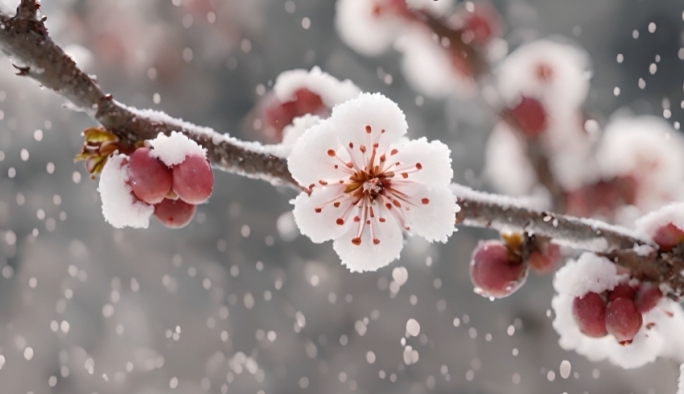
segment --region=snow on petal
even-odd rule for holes
[[[385,0],[338,0],[336,4],[335,25],[342,40],[353,49],[366,56],[374,56],[379,55],[386,51],[398,37],[405,22],[400,16],[393,12],[381,12]]]
[[[396,185],[395,188],[408,195],[414,196],[414,204],[410,205],[408,210],[405,211],[406,223],[409,233],[420,236],[431,242],[437,241],[442,242],[446,242],[449,236],[453,233],[455,224],[455,216],[458,210],[454,195],[449,188],[439,187],[432,189],[420,183],[413,183],[415,184]]]
[[[344,194],[344,185],[335,184],[325,188],[314,188],[311,194],[301,193],[294,201],[294,208],[293,212],[296,223],[302,234],[308,236],[313,242],[318,243],[337,238],[344,234],[349,226],[344,220],[338,225],[338,221],[346,210],[350,208],[352,201],[348,195]]]
[[[437,142],[429,143],[423,139],[412,142],[404,138],[407,128],[404,115],[395,103],[380,94],[363,94],[334,108],[332,116],[310,128],[297,141],[288,159],[288,168],[298,182],[309,189],[295,200],[295,219],[303,234],[310,236],[315,243],[334,238],[334,247],[347,267],[353,271],[374,270],[388,264],[399,256],[402,246],[402,229],[409,230],[413,222],[417,225],[416,233],[431,241],[445,241],[453,232],[454,216],[457,208],[450,187],[452,175],[450,153],[446,145]]]
[[[307,114],[301,117],[294,118],[292,124],[286,126],[283,130],[283,139],[281,144],[287,146],[293,146],[304,133],[308,129],[320,123],[321,119],[320,117],[316,115]]]
[[[441,186],[449,183],[453,176],[453,171],[451,167],[450,149],[443,143],[439,141],[428,142],[426,138],[422,138],[403,143],[401,147],[397,149],[397,153],[391,157],[391,161],[400,163],[391,169],[399,175],[400,179],[406,179],[429,186]]]
[[[159,159],[169,167],[182,163],[187,156],[195,155],[203,157],[206,157],[206,149],[201,146],[183,134],[178,132],[172,132],[168,137],[161,132],[156,138],[148,141],[152,149],[150,155]]]
[[[611,290],[622,281],[628,278],[626,275],[618,275],[616,267],[607,258],[598,256],[592,253],[583,253],[580,258],[567,264],[558,271],[554,279],[554,288],[560,294],[566,294],[572,297],[581,297],[590,292],[600,293],[607,290]]]
[[[273,90],[279,101],[284,102],[295,100],[295,92],[301,89],[305,89],[320,96],[323,102],[328,108],[332,108],[336,105],[344,102],[359,95],[361,91],[352,81],[348,79],[341,81],[329,74],[324,72],[318,67],[314,67],[309,71],[302,69],[298,69],[282,72],[276,79]]]
[[[329,118],[307,129],[301,137],[296,142],[288,159],[288,167],[295,180],[303,186],[309,188],[313,185],[323,186],[320,182],[332,182],[349,176],[351,165],[350,157],[336,136],[337,131],[335,122]]]
[[[335,107],[329,120],[337,124],[338,129],[345,129],[344,133],[338,133],[338,139],[345,148],[353,152],[354,159],[361,161],[372,153],[372,148],[376,148],[379,154],[383,153],[390,145],[401,140],[407,131],[408,127],[404,113],[393,101],[380,94],[373,94],[363,93],[358,97]]]
[[[393,261],[398,258],[403,247],[403,238],[400,226],[396,223],[392,217],[388,215],[386,220],[382,222],[376,220],[372,235],[370,231],[364,231],[360,238],[360,243],[356,244],[355,240],[358,235],[357,229],[353,226],[348,230],[346,234],[335,240],[333,247],[342,260],[342,264],[346,266],[351,272],[360,272],[373,271],[386,266]]]
[[[107,160],[100,176],[98,190],[100,194],[102,202],[102,209],[103,215],[106,221],[116,228],[130,227],[139,228],[147,228],[149,225],[149,220],[154,211],[154,207],[146,204],[138,200],[133,196],[131,188],[127,183],[129,176],[128,171],[127,156],[122,154],[115,154]]]

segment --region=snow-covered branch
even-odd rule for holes
[[[180,132],[206,149],[208,157],[215,167],[225,171],[267,180],[273,183],[287,185],[299,190],[303,188],[291,176],[286,159],[272,154],[261,145],[243,142],[210,129],[194,125],[156,111],[132,109],[114,100],[99,87],[92,78],[79,69],[73,60],[50,38],[42,20],[36,18],[37,5],[36,1],[22,1],[16,16],[0,15],[0,44],[19,70],[18,74],[32,78],[83,108],[105,128],[123,141],[131,143],[153,139],[160,133],[169,135],[174,131]],[[456,222],[472,226],[493,228],[502,231],[511,231],[551,238],[554,243],[575,249],[591,251],[606,256],[615,263],[630,269],[636,277],[649,281],[669,284],[675,297],[684,293],[684,279],[679,273],[684,265],[676,252],[657,253],[657,246],[649,239],[623,228],[592,220],[575,218],[530,208],[514,200],[475,191],[456,185],[452,188],[460,208],[456,216]],[[469,58],[480,66],[480,59]]]
[[[623,227],[612,225],[593,219],[579,218],[531,208],[522,200],[480,192],[458,185],[453,185],[452,189],[457,198],[460,209],[456,216],[456,222],[469,226],[493,228],[502,232],[522,232],[550,237],[554,243],[574,249],[590,251],[606,257],[616,264],[629,269],[635,277],[658,283],[667,283],[672,290],[672,295],[678,297],[684,294],[684,278],[680,273],[684,267],[684,261],[676,250],[666,253],[657,253],[658,247],[646,236]]]
[[[0,47],[11,59],[18,71],[18,75],[31,77],[44,86],[55,91],[86,111],[105,128],[125,142],[133,143],[154,138],[160,133],[168,135],[173,131],[181,132],[205,148],[209,158],[214,165],[222,170],[290,185],[296,188],[296,184],[288,172],[285,160],[265,152],[253,149],[237,140],[207,128],[196,126],[154,111],[140,111],[127,107],[116,101],[102,90],[91,77],[78,68],[76,64],[50,37],[42,19],[37,19],[35,14],[40,5],[34,0],[24,0],[19,6],[16,15],[12,17],[0,12]]]

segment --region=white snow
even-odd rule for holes
[[[130,227],[139,228],[147,228],[149,224],[149,220],[154,211],[154,207],[136,199],[133,195],[130,187],[127,182],[129,176],[128,171],[127,156],[122,154],[115,154],[107,160],[100,176],[98,190],[100,194],[102,202],[102,210],[105,220],[116,228]]]
[[[304,88],[320,96],[324,103],[328,108],[332,108],[336,105],[358,96],[362,92],[352,81],[348,79],[341,81],[329,74],[322,71],[319,67],[315,66],[309,71],[302,69],[298,69],[282,72],[276,79],[273,90],[277,98],[282,102],[287,102],[295,99],[294,95],[297,90]]]
[[[299,139],[304,133],[308,129],[316,125],[321,122],[321,118],[315,115],[308,114],[301,117],[294,118],[292,124],[286,126],[283,130],[283,139],[281,143],[282,145],[290,147],[290,150]]]
[[[601,175],[606,179],[617,176],[632,176],[637,183],[636,206],[644,213],[670,202],[683,198],[684,172],[684,138],[663,119],[652,116],[623,116],[612,119],[606,127],[605,132],[596,153]]]
[[[450,185],[452,192],[456,198],[466,198],[477,201],[507,207],[526,208],[524,209],[541,210],[548,208],[547,200],[531,197],[512,197],[504,195],[499,195],[476,190],[473,189],[466,186],[454,183]]]
[[[169,137],[160,132],[155,139],[147,141],[152,148],[150,152],[150,156],[157,158],[169,167],[182,163],[187,156],[195,156],[206,157],[206,149],[202,147],[194,141],[190,139],[182,133],[173,131]]]
[[[590,338],[580,332],[572,317],[572,304],[575,297],[582,296],[590,291],[599,293],[612,289],[618,284],[627,280],[628,275],[618,275],[615,266],[606,259],[590,253],[583,253],[578,260],[570,261],[555,274],[554,287],[557,293],[552,300],[552,306],[556,315],[553,326],[560,336],[559,343],[564,350],[573,350],[593,361],[608,360],[625,369],[636,368],[654,361],[659,356],[672,358],[681,362],[684,355],[684,338],[680,335],[684,327],[684,314],[679,304],[667,298],[663,298],[655,308],[644,315],[644,324],[632,343],[623,347],[610,335],[600,338]]]
[[[672,224],[679,229],[684,229],[684,203],[672,203],[649,213],[640,218],[636,222],[636,229],[651,236],[653,236],[659,228]]]
[[[618,275],[616,266],[606,258],[598,256],[592,253],[583,253],[577,260],[569,262],[558,271],[554,279],[554,287],[559,294],[566,295],[572,298],[577,297],[581,297],[590,292],[600,293],[607,290],[611,290],[618,284],[628,278],[626,275]]]
[[[148,119],[153,123],[170,125],[177,129],[192,135],[200,136],[204,135],[211,138],[212,144],[219,145],[227,143],[259,154],[274,155],[280,157],[286,157],[289,152],[283,149],[282,145],[263,145],[258,142],[247,142],[234,138],[227,133],[222,134],[210,128],[196,125],[178,118],[174,118],[164,112],[148,109],[139,109],[132,107],[128,107],[118,102],[116,103],[139,117]],[[231,171],[251,178],[260,179],[267,181],[274,185],[282,185],[282,180],[277,178],[270,177],[264,174],[247,173],[241,172],[236,168],[231,167]],[[212,164],[225,170],[224,163],[212,163]]]

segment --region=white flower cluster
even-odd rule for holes
[[[486,150],[486,173],[497,190],[512,195],[533,195],[538,187],[537,176],[529,157],[529,142],[534,139],[547,158],[554,178],[568,195],[568,213],[581,216],[597,216],[632,227],[635,218],[642,214],[684,197],[684,138],[665,120],[651,116],[615,115],[601,132],[598,122],[586,119],[581,107],[587,95],[591,73],[588,55],[578,47],[560,39],[545,39],[524,44],[511,53],[495,71],[500,100],[509,113],[496,125],[489,138]],[[590,205],[606,209],[591,211]]]
[[[583,50],[571,44],[557,40],[537,40],[521,46],[507,56],[495,71],[498,91],[506,108],[515,108],[524,100],[532,100],[540,106],[540,114],[519,106],[515,114],[519,122],[521,117],[534,118],[543,124],[543,132],[539,134],[540,143],[550,158],[550,165],[554,175],[565,188],[572,189],[580,186],[593,171],[592,161],[587,159],[591,151],[591,136],[585,129],[581,106],[588,92],[590,73],[588,56]],[[530,194],[536,184],[536,175],[527,157],[526,142],[519,132],[506,121],[501,121],[495,127],[490,137],[486,151],[486,172],[496,188],[512,195]]]
[[[506,45],[497,37],[500,33],[500,24],[497,13],[488,5],[482,2],[468,2],[453,8],[453,0],[338,0],[335,23],[340,36],[344,42],[359,53],[369,56],[375,56],[384,53],[392,46],[402,54],[402,68],[407,81],[419,92],[427,96],[439,98],[452,95],[471,96],[476,93],[476,85],[473,77],[475,72],[464,55],[447,39],[438,39],[433,27],[423,16],[439,21],[454,31],[471,29],[470,21],[476,20],[477,32],[472,34],[468,39],[475,42],[484,57],[501,57],[501,47],[506,52]]]

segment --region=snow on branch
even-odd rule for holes
[[[34,0],[24,0],[20,5],[15,16],[11,17],[0,12],[0,47],[11,59],[21,76],[29,76],[44,86],[60,94],[82,108],[103,126],[122,140],[130,143],[155,138],[160,132],[168,136],[173,131],[181,132],[205,148],[212,163],[222,170],[296,187],[296,183],[289,174],[285,160],[245,144],[229,136],[220,134],[213,130],[197,126],[155,111],[140,111],[129,108],[114,100],[111,95],[105,94],[92,78],[78,68],[76,64],[50,37],[42,19],[36,19],[36,11],[40,5]]]
[[[461,210],[456,215],[456,222],[469,226],[493,228],[502,232],[521,232],[549,237],[555,243],[575,249],[590,251],[606,257],[614,263],[631,270],[635,277],[658,283],[664,283],[669,286],[673,296],[680,297],[684,294],[684,278],[680,273],[684,268],[684,261],[676,251],[665,253],[656,253],[658,246],[647,236],[619,226],[612,225],[593,219],[579,218],[531,208],[528,201],[476,191],[460,185],[451,185]]]
[[[124,142],[132,143],[154,139],[160,133],[168,136],[174,131],[180,132],[207,150],[207,157],[217,168],[229,172],[260,179],[302,190],[289,171],[287,160],[275,150],[256,143],[243,142],[210,129],[191,124],[157,111],[132,109],[116,101],[99,87],[92,78],[79,69],[75,63],[49,36],[43,20],[37,18],[38,3],[34,0],[22,1],[14,17],[0,12],[0,46],[18,69],[18,75],[30,77],[80,106],[105,128]],[[684,264],[676,251],[658,253],[656,247],[649,238],[619,227],[592,220],[575,218],[534,209],[521,201],[474,191],[455,184],[452,189],[459,207],[455,222],[478,227],[488,227],[503,231],[513,231],[552,238],[553,242],[576,249],[591,251],[607,257],[614,263],[631,269],[635,276],[645,280],[669,285],[673,297],[684,295],[684,278],[680,274]],[[479,74],[487,71],[478,57],[468,52],[465,57],[474,63]],[[443,27],[433,19],[428,19],[432,27],[440,32]],[[452,36],[451,43],[460,44],[460,36]]]

